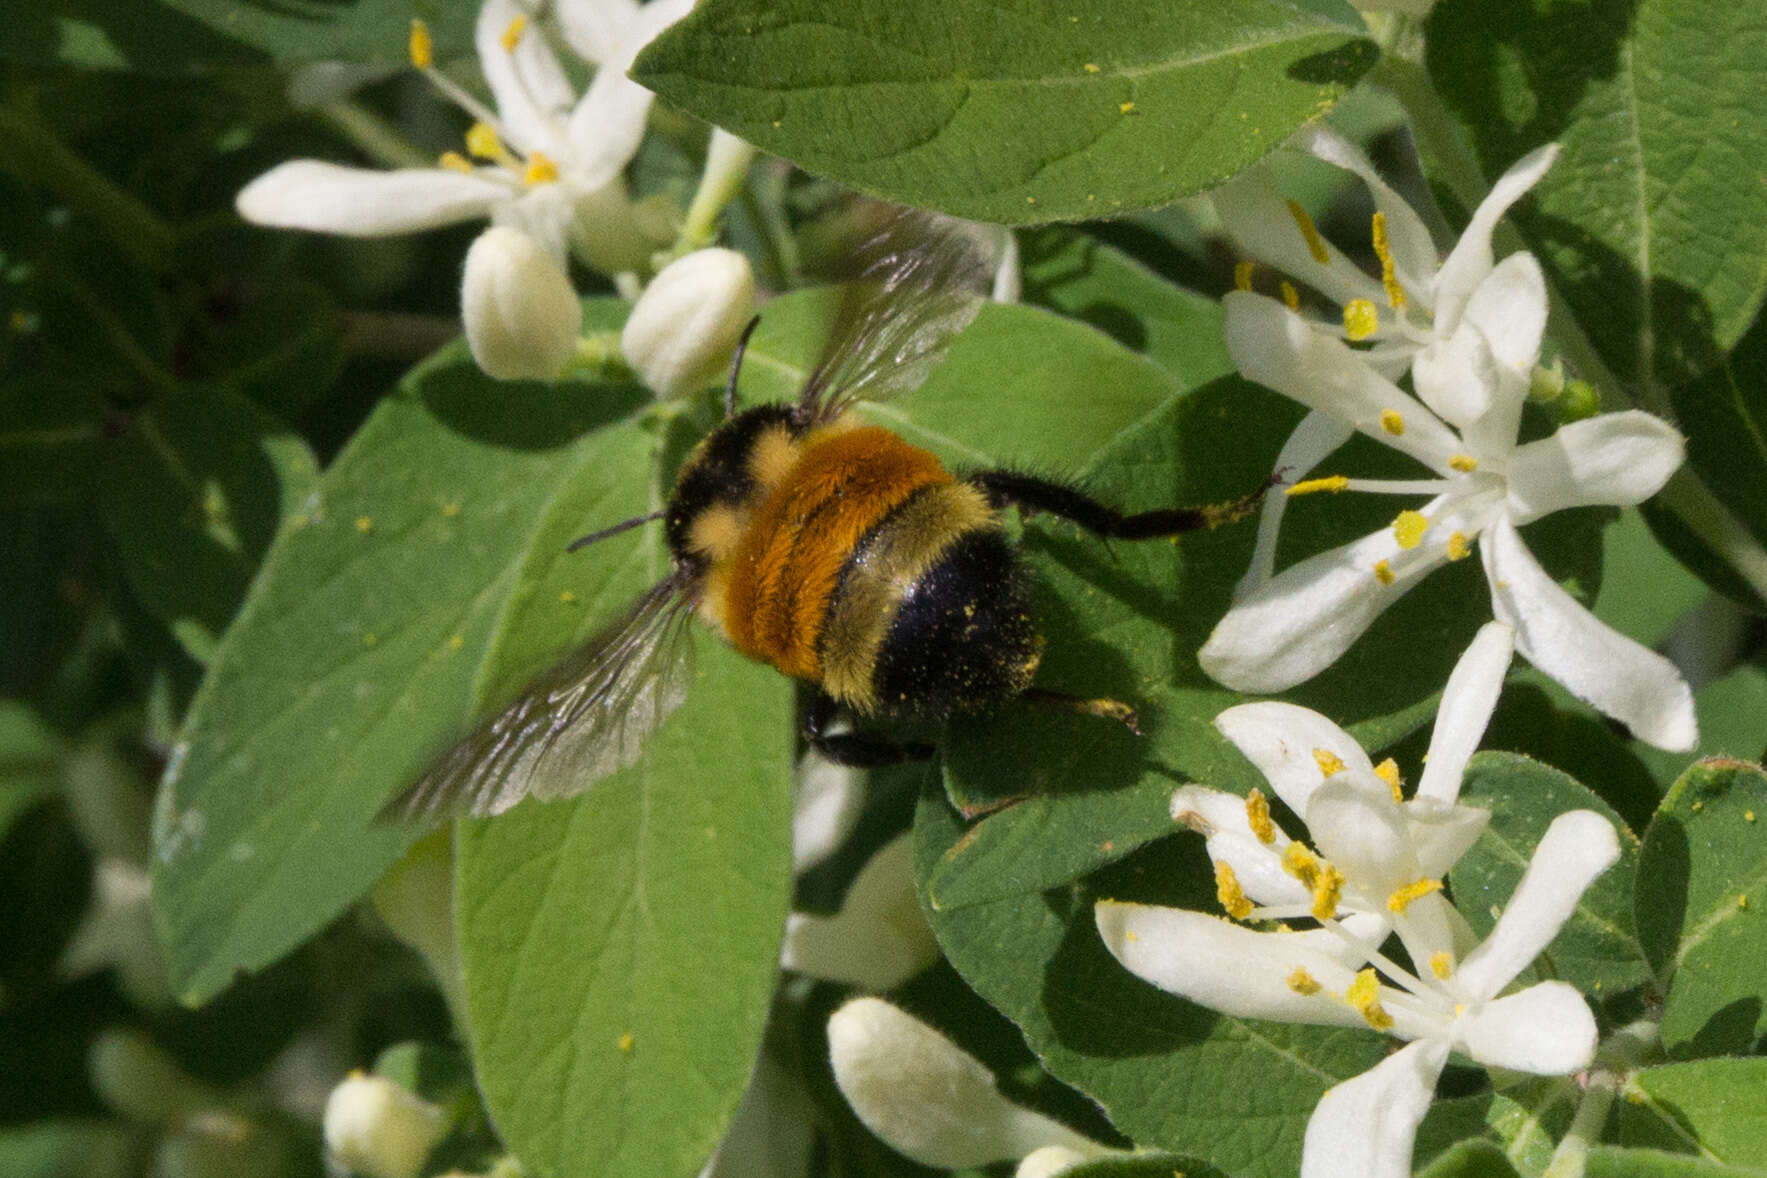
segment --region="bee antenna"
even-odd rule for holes
[[[571,542],[565,550],[569,553],[573,553],[589,545],[645,524],[663,519],[667,510],[659,510],[648,514],[629,519],[617,524],[581,537]]]
[[[757,315],[751,319],[742,332],[736,347],[725,391],[724,400],[725,414],[727,420],[735,416],[737,383],[740,370],[750,338],[758,326],[761,318]]]

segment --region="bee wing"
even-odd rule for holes
[[[439,814],[494,815],[528,796],[551,800],[571,796],[637,759],[643,742],[681,704],[691,672],[690,601],[677,577],[671,575],[648,590],[623,617],[529,684],[515,701],[434,762],[413,785],[389,802],[379,815],[381,821],[408,821]]]
[[[893,209],[855,252],[856,272],[845,288],[834,329],[821,361],[800,394],[795,416],[800,422],[827,421],[857,400],[877,400],[918,387],[942,359],[951,339],[974,319],[992,282],[997,252],[985,243],[986,228],[915,210]]]

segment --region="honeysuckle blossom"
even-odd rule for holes
[[[1537,150],[1504,174],[1439,269],[1420,218],[1386,188],[1354,150],[1330,137],[1313,136],[1308,145],[1366,178],[1378,205],[1374,237],[1383,278],[1361,274],[1322,240],[1303,215],[1250,185],[1218,202],[1235,234],[1344,307],[1343,325],[1321,325],[1280,301],[1241,289],[1226,296],[1226,341],[1239,372],[1312,408],[1278,459],[1292,480],[1359,431],[1418,460],[1431,476],[1407,480],[1328,478],[1296,482],[1276,494],[1346,490],[1430,497],[1421,507],[1400,511],[1391,527],[1271,575],[1282,499],[1268,501],[1253,562],[1232,606],[1198,654],[1208,674],[1239,691],[1276,692],[1306,680],[1332,664],[1390,604],[1431,571],[1480,549],[1496,618],[1516,628],[1516,649],[1579,698],[1628,725],[1636,736],[1666,749],[1691,748],[1697,736],[1690,689],[1670,662],[1606,627],[1554,583],[1521,541],[1516,528],[1571,506],[1638,504],[1656,492],[1683,460],[1683,438],[1669,425],[1644,411],[1609,412],[1564,425],[1549,437],[1523,444],[1517,436],[1546,321],[1545,280],[1533,255],[1518,252],[1493,265],[1489,237],[1498,216],[1550,166],[1555,148]],[[1394,383],[1408,369],[1416,397]]]
[[[1160,988],[1233,1016],[1337,1026],[1368,1026],[1411,1043],[1370,1071],[1328,1090],[1308,1123],[1301,1178],[1401,1178],[1410,1174],[1413,1141],[1443,1068],[1453,1051],[1489,1067],[1542,1075],[1571,1075],[1590,1065],[1596,1044],[1596,1021],[1579,991],[1562,981],[1541,982],[1506,995],[1502,992],[1555,937],[1589,885],[1619,857],[1619,843],[1611,823],[1593,811],[1575,811],[1554,819],[1489,937],[1474,947],[1462,921],[1398,924],[1414,973],[1365,944],[1357,961],[1324,949],[1316,935],[1258,931],[1201,913],[1105,900],[1097,904],[1096,922],[1105,945],[1131,971]],[[1350,934],[1329,920],[1326,928],[1348,941]]]
[[[575,353],[582,330],[582,306],[566,274],[529,235],[513,227],[494,225],[481,234],[467,251],[462,288],[462,322],[469,347],[481,370],[499,380],[553,380],[562,374]]]
[[[374,1178],[416,1178],[428,1154],[448,1131],[448,1119],[444,1110],[382,1076],[355,1072],[339,1084],[327,1100],[323,1117],[323,1135],[329,1154],[349,1170]]]
[[[620,336],[621,352],[630,366],[660,397],[671,398],[694,392],[715,381],[724,370],[753,312],[755,281],[747,257],[738,251],[711,247],[691,252],[665,266],[638,298]]]
[[[1019,1160],[1018,1178],[1047,1178],[1083,1162],[1120,1153],[1034,1111],[1013,1104],[1000,1093],[990,1070],[935,1030],[885,1001],[869,997],[851,1000],[829,1017],[828,1032],[832,1067],[838,1087],[866,1127],[900,1153],[923,1165],[949,1169],[977,1167],[1004,1160]]]
[[[474,120],[461,151],[445,152],[434,168],[366,169],[313,160],[290,161],[259,177],[240,192],[236,204],[243,218],[261,224],[356,236],[379,236],[413,232],[480,218],[521,230],[540,243],[561,267],[572,247],[596,268],[611,271],[640,266],[649,248],[638,228],[640,214],[627,201],[621,172],[639,147],[652,96],[624,75],[642,45],[691,8],[691,0],[658,0],[641,8],[631,0],[568,0],[558,6],[557,16],[567,37],[601,67],[584,96],[578,98],[561,64],[519,0],[488,0],[479,14],[474,35],[481,69],[494,99],[493,110],[433,66],[428,34],[419,22],[412,30],[412,62]]]

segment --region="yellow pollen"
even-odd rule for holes
[[[556,164],[542,152],[536,151],[531,154],[523,176],[523,183],[530,186],[558,181],[559,172]]]
[[[438,162],[440,167],[452,171],[469,174],[473,171],[473,166],[469,160],[459,152],[448,151],[441,154]]]
[[[1388,561],[1383,559],[1375,563],[1373,570],[1376,579],[1383,585],[1391,585],[1395,582],[1396,577]]]
[[[1236,291],[1249,292],[1252,288],[1252,282],[1255,269],[1255,263],[1249,260],[1243,260],[1235,264],[1234,277]]]
[[[573,590],[566,589],[560,591],[558,600],[563,604],[573,604],[576,600],[576,596]]]
[[[1403,782],[1397,763],[1393,758],[1389,757],[1373,768],[1376,776],[1389,785],[1394,801],[1399,802],[1403,800],[1402,788]]]
[[[1744,814],[1744,821],[1752,823],[1756,820],[1756,813],[1752,810],[1747,810]]]
[[[1377,309],[1372,301],[1358,298],[1350,301],[1343,307],[1343,319],[1346,338],[1352,341],[1362,341],[1374,336],[1379,328],[1379,317]]]
[[[364,515],[359,517],[355,521],[355,527],[358,532],[366,535],[372,532],[374,528],[374,522],[370,516]]]
[[[1342,872],[1329,862],[1324,862],[1321,867],[1312,886],[1312,915],[1323,922],[1335,917],[1342,894],[1344,879]]]
[[[1322,988],[1319,982],[1303,967],[1297,966],[1287,979],[1286,983],[1289,989],[1298,994],[1305,996],[1310,996],[1319,992]]]
[[[1383,430],[1393,436],[1401,436],[1404,432],[1404,419],[1397,410],[1387,409],[1381,412],[1379,420]]]
[[[1291,282],[1284,280],[1280,285],[1280,294],[1285,307],[1292,312],[1298,312],[1300,308],[1300,301],[1298,292]]]
[[[409,42],[409,56],[413,66],[418,69],[430,69],[433,65],[433,40],[425,22],[420,19],[412,19],[411,24]]]
[[[1737,907],[1740,909],[1746,909],[1748,906],[1748,896],[1745,894],[1739,894],[1737,901]]]
[[[1316,748],[1311,751],[1314,762],[1325,777],[1330,777],[1344,770],[1345,764],[1341,759],[1329,750],[1322,748]]]
[[[1453,968],[1453,955],[1449,952],[1444,950],[1433,953],[1429,959],[1429,967],[1433,975],[1440,980],[1447,980],[1451,975]]]
[[[1276,835],[1276,829],[1271,818],[1269,802],[1261,790],[1254,788],[1246,795],[1245,806],[1250,828],[1261,843],[1268,845],[1274,842]]]
[[[1396,542],[1401,550],[1412,550],[1420,544],[1429,524],[1428,518],[1418,511],[1408,509],[1399,513],[1392,525]]]
[[[1285,872],[1298,879],[1310,888],[1319,874],[1320,861],[1315,853],[1304,844],[1299,842],[1291,842],[1282,853],[1282,865]]]
[[[458,633],[451,636],[448,641],[449,649],[458,650],[463,648],[465,640],[463,635]]]
[[[1246,895],[1230,865],[1224,861],[1219,861],[1214,864],[1217,887],[1217,896],[1228,915],[1237,920],[1244,920],[1253,910],[1253,905]]]
[[[506,152],[494,128],[485,122],[475,122],[468,130],[465,137],[465,144],[470,154],[475,157],[488,160],[497,160],[505,156]]]
[[[1374,968],[1365,968],[1358,973],[1345,994],[1346,1001],[1361,1014],[1370,1027],[1377,1030],[1387,1030],[1393,1026],[1393,1020],[1379,1004],[1379,980]]]
[[[1477,469],[1478,461],[1475,457],[1465,454],[1455,454],[1447,461],[1450,468],[1461,473],[1470,473]]]
[[[1382,267],[1381,282],[1387,294],[1389,306],[1396,310],[1405,307],[1407,300],[1403,287],[1396,279],[1396,268],[1391,253],[1385,213],[1377,211],[1373,214],[1372,231],[1372,245]]]
[[[372,647],[378,644],[378,636],[372,632],[363,633],[362,640],[365,647]]]
[[[448,518],[458,518],[462,512],[462,505],[457,501],[450,501],[442,506],[441,510],[443,515]]]
[[[1322,265],[1329,265],[1330,256],[1323,240],[1308,213],[1296,201],[1288,200],[1287,207],[1306,241],[1310,254],[1316,262]]]
[[[1300,481],[1287,488],[1284,493],[1289,496],[1303,495],[1321,492],[1340,492],[1348,488],[1349,480],[1346,476],[1336,475]]]
[[[1388,909],[1395,913],[1401,913],[1414,901],[1424,896],[1441,890],[1444,884],[1438,879],[1422,878],[1391,893],[1387,900]]]
[[[625,1032],[620,1035],[617,1041],[618,1049],[623,1053],[628,1053],[632,1050],[634,1043],[634,1035],[630,1032]]]
[[[1090,74],[1096,74],[1100,72],[1100,68],[1097,64],[1088,62],[1083,65],[1084,71]]]
[[[524,15],[518,15],[509,22],[500,37],[500,44],[505,51],[513,53],[524,35],[528,25],[528,18]]]
[[[1464,533],[1457,530],[1450,535],[1447,546],[1447,556],[1450,561],[1458,561],[1470,555],[1471,550],[1469,541]]]
[[[1118,105],[1121,114],[1127,114],[1133,111],[1136,104],[1132,101],[1126,101]]]

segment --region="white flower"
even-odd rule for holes
[[[1590,1065],[1596,1043],[1596,1022],[1581,994],[1565,982],[1545,981],[1505,996],[1501,993],[1554,938],[1590,883],[1619,857],[1618,838],[1608,821],[1590,810],[1560,815],[1548,828],[1505,910],[1484,942],[1472,948],[1452,927],[1398,927],[1416,974],[1368,947],[1364,969],[1323,948],[1313,935],[1255,931],[1198,912],[1108,901],[1098,903],[1095,918],[1104,943],[1125,967],[1158,987],[1230,1015],[1335,1026],[1369,1026],[1412,1043],[1369,1072],[1328,1090],[1308,1124],[1301,1171],[1303,1178],[1403,1178],[1409,1174],[1413,1141],[1443,1066],[1455,1050],[1483,1065],[1542,1075],[1569,1075]]]
[[[479,218],[520,228],[541,243],[561,265],[573,244],[598,268],[627,268],[644,255],[641,242],[635,255],[607,258],[609,218],[631,229],[635,215],[626,202],[621,174],[640,143],[652,96],[623,75],[642,45],[691,8],[691,0],[662,0],[644,7],[601,0],[574,0],[560,5],[558,17],[566,32],[601,19],[607,35],[593,43],[603,67],[581,100],[520,0],[488,0],[478,16],[475,39],[482,70],[496,104],[493,112],[432,66],[427,32],[414,25],[412,59],[440,89],[476,120],[466,139],[467,153],[447,152],[438,167],[379,171],[308,160],[286,162],[250,183],[236,198],[240,215],[255,223],[356,236],[376,236],[412,232]]]
[[[1515,529],[1555,511],[1585,505],[1633,506],[1654,494],[1683,460],[1683,438],[1659,418],[1637,411],[1602,414],[1566,425],[1548,438],[1518,445],[1518,430],[1547,315],[1545,284],[1537,261],[1525,252],[1491,263],[1490,233],[1497,218],[1550,165],[1555,149],[1540,149],[1501,178],[1439,270],[1420,221],[1362,162],[1351,165],[1371,183],[1379,209],[1376,238],[1384,280],[1359,273],[1321,240],[1302,214],[1281,210],[1288,232],[1276,234],[1274,198],[1222,199],[1223,217],[1303,280],[1345,304],[1344,326],[1322,327],[1278,301],[1241,290],[1226,296],[1226,342],[1241,373],[1314,409],[1278,458],[1291,476],[1305,472],[1358,430],[1420,461],[1434,476],[1415,480],[1317,479],[1287,487],[1286,493],[1347,490],[1432,497],[1418,509],[1401,511],[1391,527],[1270,576],[1283,491],[1267,502],[1256,553],[1233,606],[1198,654],[1205,672],[1234,689],[1274,693],[1310,678],[1334,662],[1387,606],[1428,573],[1479,548],[1498,619],[1516,628],[1516,649],[1579,698],[1627,724],[1640,739],[1673,750],[1693,747],[1697,734],[1690,689],[1671,663],[1604,626],[1551,580],[1521,541]],[[1414,398],[1393,382],[1408,369],[1418,394]],[[1377,295],[1398,313],[1381,320]],[[1338,142],[1315,136],[1315,149]],[[1343,336],[1371,346],[1353,350]]]
[[[1045,1116],[1011,1103],[999,1091],[987,1067],[930,1027],[880,999],[858,997],[832,1014],[827,1028],[836,1085],[868,1129],[899,1152],[920,1164],[946,1169],[978,1167],[1002,1160],[1023,1159],[1020,1174],[1048,1176],[1077,1163],[1121,1152],[1094,1141]]]
[[[462,320],[469,347],[481,370],[498,380],[551,380],[559,377],[575,354],[582,328],[582,309],[573,286],[555,261],[526,232],[506,226],[493,226],[481,234],[467,251],[462,288]]]
[[[877,851],[853,879],[838,915],[824,916],[793,912],[788,918],[781,956],[782,966],[817,978],[856,985],[875,992],[889,990],[931,966],[940,957],[940,949],[920,909],[913,882],[911,834],[905,832]]]
[[[660,397],[669,398],[692,393],[714,382],[722,372],[753,312],[755,281],[747,258],[740,252],[716,247],[697,250],[672,262],[655,277],[637,301],[621,334],[621,351],[628,363]]]
[[[447,1132],[448,1125],[444,1111],[384,1077],[355,1071],[337,1086],[328,1098],[323,1117],[323,1134],[328,1151],[343,1165],[370,1178],[415,1178],[428,1154]]]

